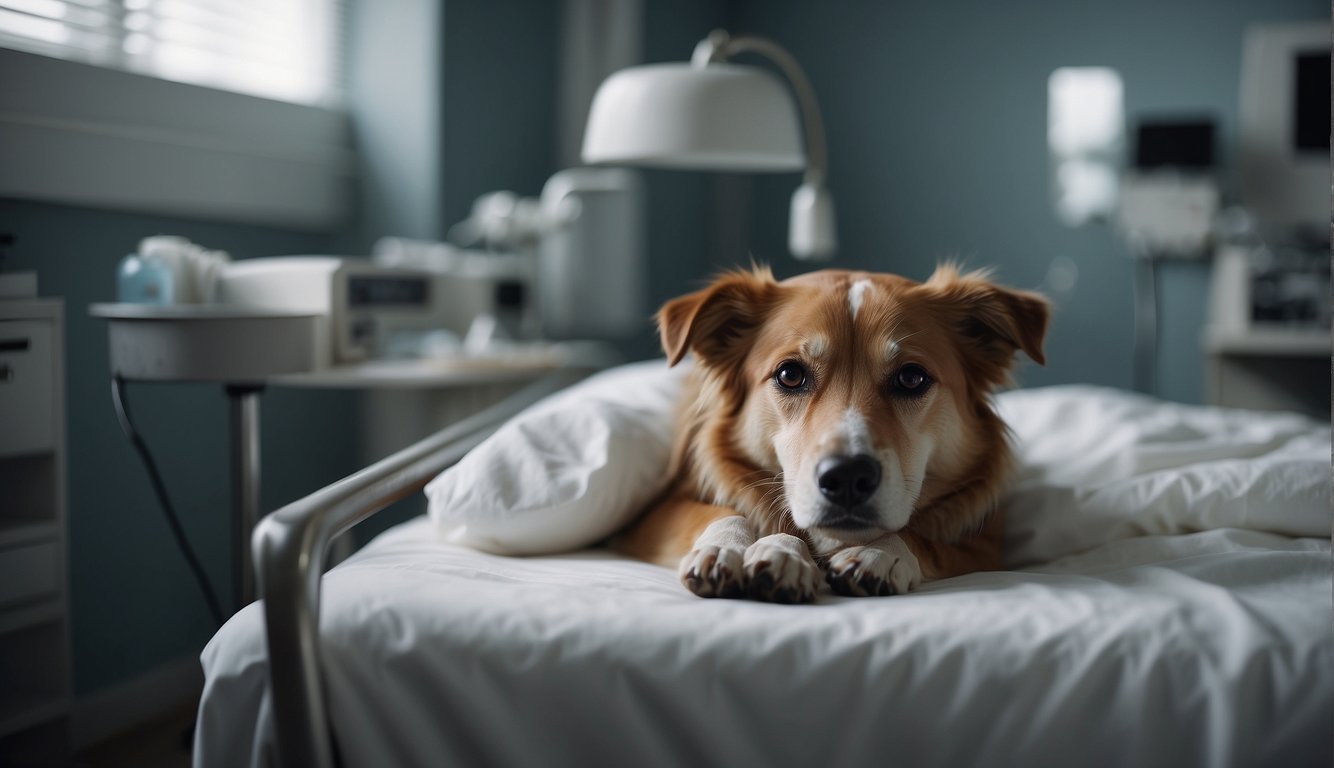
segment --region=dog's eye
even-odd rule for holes
[[[906,364],[893,375],[892,388],[896,394],[911,396],[918,396],[924,394],[932,383],[931,377],[921,366],[914,364]]]
[[[806,368],[798,362],[788,361],[781,364],[774,373],[774,381],[782,388],[788,390],[799,390],[804,388],[808,381],[808,374]]]

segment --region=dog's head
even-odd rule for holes
[[[982,273],[961,274],[951,266],[941,266],[925,284],[893,275],[827,270],[777,282],[765,268],[726,274],[704,290],[668,302],[657,314],[662,343],[672,365],[692,351],[706,383],[704,394],[713,422],[699,437],[711,442],[695,461],[720,467],[707,481],[729,503],[742,504],[747,493],[758,503],[785,508],[794,524],[824,546],[857,544],[905,528],[916,509],[968,482],[989,451],[1005,452],[1003,431],[986,398],[991,389],[1007,381],[1016,349],[1043,364],[1042,343],[1048,319],[1048,303],[1039,295],[996,286]],[[772,477],[767,492],[755,472]]]

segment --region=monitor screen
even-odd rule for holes
[[[1300,51],[1295,57],[1293,136],[1295,149],[1299,152],[1316,152],[1326,156],[1330,148],[1331,53],[1326,51]]]
[[[425,306],[429,301],[429,284],[427,279],[422,277],[357,276],[349,277],[347,302],[349,306],[356,307],[400,305],[409,306]]]
[[[1141,169],[1174,168],[1197,170],[1207,170],[1214,165],[1214,122],[1209,119],[1180,119],[1176,120],[1144,120],[1137,126],[1134,166]]]

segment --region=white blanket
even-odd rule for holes
[[[859,599],[822,595],[814,607],[697,599],[680,588],[672,571],[595,552],[515,560],[438,542],[424,519],[391,530],[325,578],[321,629],[334,730],[345,765],[969,765],[1329,765],[1334,756],[1334,631],[1331,624],[1329,429],[1300,418],[1176,406],[1105,390],[1057,388],[1004,394],[1000,408],[1014,426],[1023,466],[1007,508],[1007,558],[1024,570],[976,574],[934,583],[903,597]],[[207,678],[196,743],[197,766],[252,764],[271,741],[262,614],[253,604],[222,628],[202,655]]]

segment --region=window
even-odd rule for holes
[[[339,40],[342,30],[342,8],[338,0],[0,0],[0,46],[178,81],[303,104],[336,107],[340,94]]]
[[[356,165],[349,120],[342,108],[340,38],[343,31],[343,0],[0,0],[0,169],[0,196],[193,218],[268,225],[292,229],[330,231],[345,221],[350,211]]]

